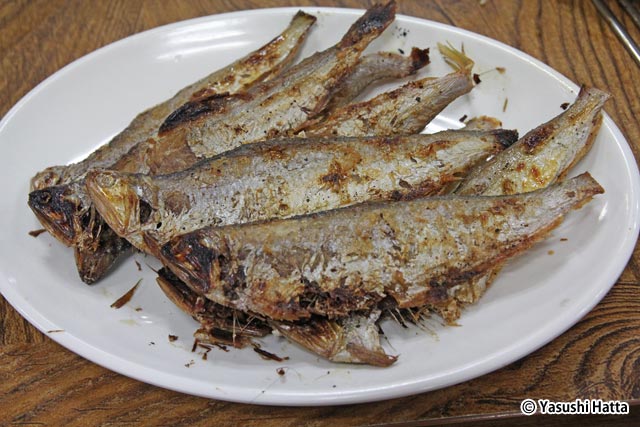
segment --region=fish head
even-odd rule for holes
[[[151,212],[151,206],[140,197],[140,181],[136,176],[108,170],[96,170],[88,173],[86,179],[86,188],[95,208],[109,226],[120,236],[125,238],[130,234],[139,230],[141,224],[147,220]]]
[[[81,200],[74,194],[73,185],[64,185],[45,188],[33,191],[28,195],[28,204],[44,228],[57,239],[69,246],[75,244],[76,232],[83,222],[87,220],[86,216],[87,212],[83,212]]]

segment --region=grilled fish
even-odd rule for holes
[[[478,166],[462,182],[456,193],[463,195],[507,195],[531,191],[545,187],[554,182],[563,178],[568,172],[591,148],[600,127],[602,119],[601,111],[604,104],[609,98],[609,94],[594,88],[582,87],[574,105],[550,121],[530,131],[515,144],[497,155],[488,162]],[[448,323],[454,323],[460,315],[461,305],[474,303],[482,296],[501,268],[497,266],[489,272],[457,286],[450,290],[450,298],[435,308]]]
[[[109,167],[136,144],[156,135],[158,129],[168,115],[186,102],[215,94],[234,93],[244,90],[257,82],[267,80],[276,75],[294,59],[316,18],[303,12],[298,12],[284,31],[262,47],[229,65],[182,89],[172,98],[141,113],[130,123],[128,127],[109,142],[94,152],[81,162],[65,166],[56,166],[48,168],[34,176],[31,182],[31,189],[35,190],[57,185],[66,184],[79,179],[91,168]]]
[[[456,98],[471,91],[473,87],[472,73],[473,61],[461,52],[449,47],[439,44],[439,50],[456,71],[440,78],[426,78],[410,82],[395,90],[383,93],[370,100],[345,106],[337,109],[321,121],[310,125],[304,131],[307,136],[348,136],[371,135],[372,128],[379,134],[412,134],[420,132],[431,120]]]
[[[111,229],[141,250],[150,252],[142,237],[144,232],[152,232],[160,244],[174,237],[209,225],[228,225],[303,214],[345,206],[369,200],[396,199],[436,194],[448,183],[465,174],[478,162],[500,151],[518,139],[515,131],[497,130],[493,131],[446,131],[435,134],[397,137],[339,138],[316,138],[277,140],[248,145],[197,164],[192,168],[170,175],[155,176],[123,174],[115,171],[92,171],[87,176],[86,185],[94,205]]]
[[[242,144],[263,140],[303,125],[306,119],[321,111],[342,81],[353,69],[365,47],[389,25],[395,15],[395,2],[390,2],[383,6],[375,5],[356,21],[336,46],[315,54],[285,72],[277,78],[259,84],[240,94],[223,96],[215,95],[185,104],[169,116],[160,127],[159,136],[137,144],[109,168],[115,170],[156,174],[182,170],[194,165],[202,155],[213,156]],[[115,236],[95,211],[81,184],[73,186],[56,186],[30,192],[29,205],[48,231],[63,242],[74,247],[78,269],[83,282],[91,283],[101,277],[108,267],[127,246],[126,242],[107,242],[108,251],[99,243]]]
[[[138,145],[126,156],[116,163],[112,169],[121,171],[154,174],[164,174],[183,170],[204,158],[211,157],[244,144],[294,134],[322,111],[344,79],[354,70],[362,52],[368,44],[380,35],[393,20],[395,15],[395,2],[390,2],[385,5],[375,5],[354,23],[339,43],[324,51],[315,54],[288,70],[277,78],[252,87],[245,92],[225,97],[216,96],[184,105],[169,116],[160,128],[158,137]]]
[[[163,263],[196,292],[220,304],[275,320],[294,321],[317,315],[340,319],[355,311],[371,310],[386,297],[391,297],[400,309],[421,306],[447,297],[447,289],[486,272],[494,266],[530,247],[558,225],[570,210],[579,207],[604,190],[589,174],[583,175],[542,190],[521,195],[476,198],[455,196],[422,198],[409,201],[370,203],[299,217],[234,226],[206,228],[174,238],[159,251]]]

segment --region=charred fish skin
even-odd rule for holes
[[[605,102],[609,99],[610,95],[597,89],[583,87],[573,105],[565,111],[548,122],[537,127],[522,137],[520,141],[490,161],[473,170],[456,191],[459,195],[496,195],[521,193],[538,189],[564,177],[570,168],[587,153],[594,141],[602,120],[601,111]]]
[[[447,298],[448,288],[481,274],[527,249],[560,223],[569,211],[579,207],[604,190],[588,173],[528,194],[477,198],[453,196],[424,198],[408,201],[364,204],[300,217],[234,226],[206,228],[174,238],[159,250],[163,263],[191,288],[217,303],[245,311],[250,311],[274,320],[295,321],[315,315],[337,318],[348,316],[351,312],[371,310],[386,296],[392,297],[400,308],[418,307]]]
[[[439,44],[440,51],[456,71],[440,78],[429,77],[410,82],[395,90],[383,93],[369,100],[344,106],[333,111],[323,121],[309,125],[304,131],[306,136],[360,136],[371,135],[373,130],[381,134],[389,135],[418,133],[446,107],[457,98],[471,91],[474,86],[471,73],[474,62],[461,52]]]
[[[354,23],[339,43],[324,51],[315,54],[288,70],[277,78],[253,87],[237,96],[200,101],[197,105],[186,105],[167,118],[161,127],[158,138],[136,146],[131,155],[114,166],[116,170],[154,174],[163,174],[185,169],[200,159],[228,151],[240,145],[294,134],[323,110],[343,80],[352,72],[366,46],[381,34],[394,19],[396,4],[392,1],[384,5],[375,5]]]
[[[229,225],[298,215],[345,206],[371,200],[400,199],[436,194],[446,185],[464,174],[479,162],[500,151],[517,139],[517,132],[508,130],[489,131],[444,131],[436,134],[395,137],[335,138],[315,138],[280,140],[248,145],[200,163],[187,170],[164,176],[127,175],[112,171],[92,171],[87,178],[87,188],[97,210],[113,230],[142,251],[152,252],[143,239],[144,232],[151,232],[161,244],[176,236],[210,225]]]
[[[82,161],[71,165],[50,167],[36,174],[31,180],[31,190],[36,190],[56,185],[63,185],[82,178],[89,169],[94,168],[109,167],[138,143],[154,136],[167,116],[180,106],[192,100],[215,94],[234,93],[245,89],[254,83],[266,80],[276,75],[294,60],[316,18],[301,11],[294,16],[289,25],[282,33],[263,46],[231,64],[182,89],[168,100],[141,113],[119,134],[106,144],[99,148]]]

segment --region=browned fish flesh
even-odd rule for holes
[[[206,228],[174,238],[160,250],[162,262],[196,292],[222,305],[276,320],[295,321],[316,315],[341,319],[354,312],[371,310],[385,298],[390,296],[400,308],[418,307],[447,298],[447,289],[482,274],[533,245],[559,224],[569,211],[579,207],[604,190],[588,173],[535,192],[511,196],[477,197],[448,196],[423,198],[409,201],[370,203],[299,217],[232,226]]]
[[[82,161],[71,165],[50,167],[34,176],[31,182],[31,191],[55,185],[66,184],[82,178],[89,169],[109,167],[136,144],[155,136],[160,126],[169,114],[188,101],[216,94],[230,94],[245,90],[251,85],[275,76],[295,58],[309,30],[316,18],[301,11],[296,14],[287,28],[279,35],[263,46],[231,64],[182,89],[170,99],[141,113],[131,122],[127,128]]]

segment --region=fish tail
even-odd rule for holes
[[[441,43],[437,43],[438,49],[443,56],[445,62],[457,72],[470,75],[472,69],[475,64],[473,60],[468,57],[465,53],[456,49],[449,43],[445,45]]]
[[[346,48],[357,45],[361,45],[365,46],[382,33],[395,18],[396,4],[394,0],[392,0],[385,4],[377,4],[368,9],[365,14],[358,19],[349,29],[338,45],[340,49]]]

